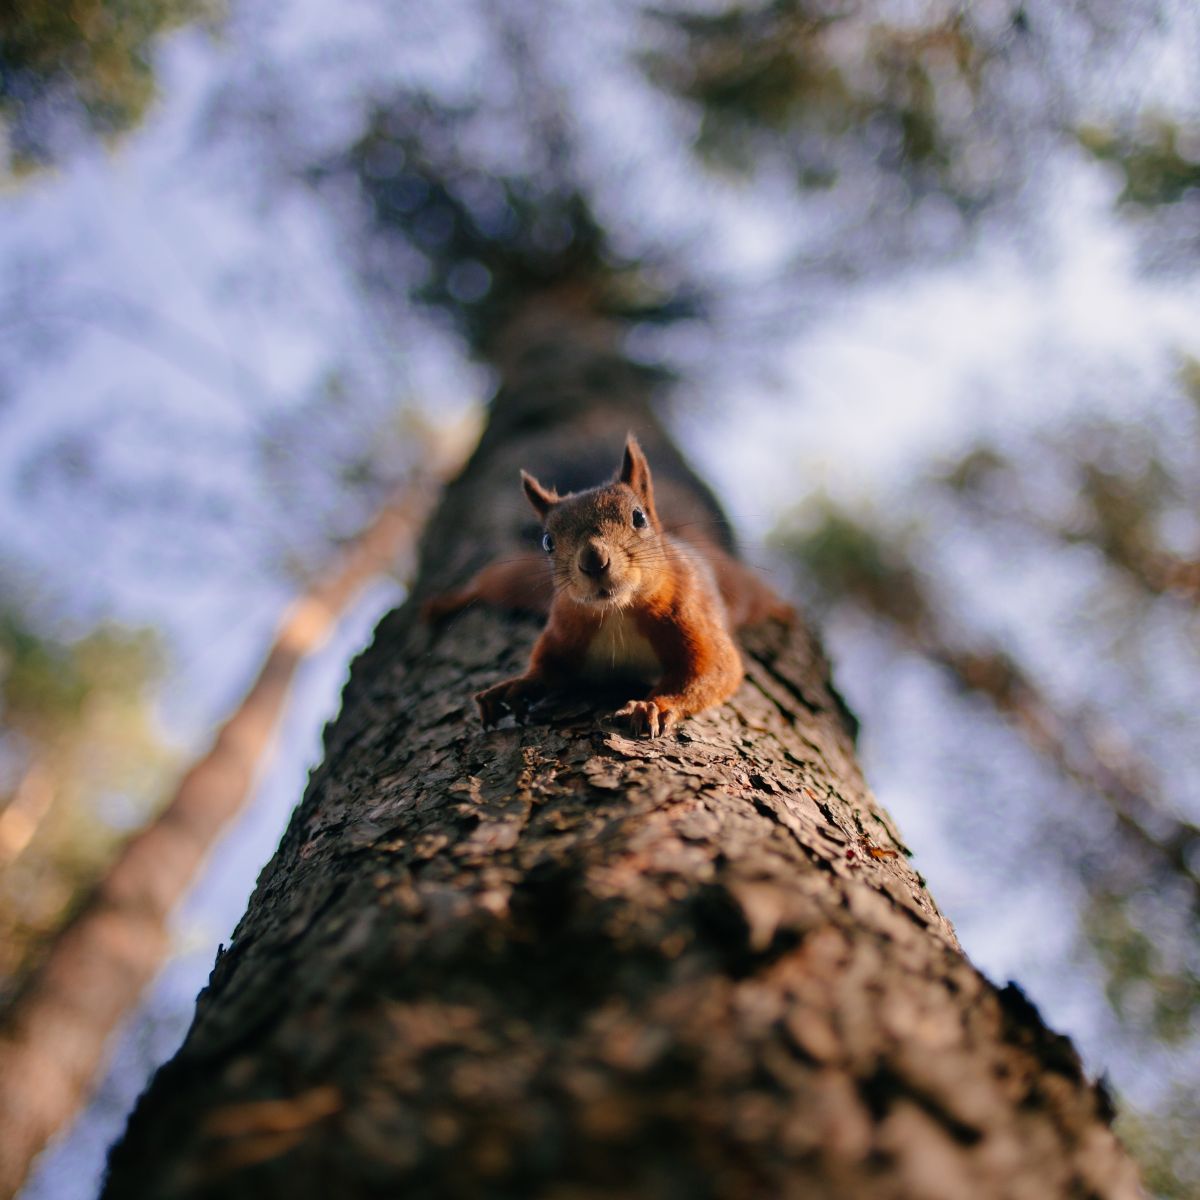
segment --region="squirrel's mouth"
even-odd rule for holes
[[[626,603],[630,597],[631,591],[627,583],[609,581],[602,584],[591,583],[588,587],[576,587],[576,599],[581,603],[597,606],[618,607]]]

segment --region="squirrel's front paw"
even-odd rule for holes
[[[615,717],[629,717],[631,730],[634,736],[656,737],[666,733],[676,724],[681,714],[676,708],[668,705],[662,705],[654,699],[646,700],[631,700],[615,713]]]
[[[506,712],[511,712],[518,723],[523,723],[530,707],[544,692],[542,685],[536,681],[520,677],[499,683],[474,695],[485,727],[495,726]]]

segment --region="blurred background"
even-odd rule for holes
[[[535,267],[599,262],[634,356],[678,375],[669,415],[676,438],[725,502],[754,559],[807,604],[825,629],[838,683],[861,718],[866,771],[975,963],[997,981],[1016,979],[1115,1094],[1121,1128],[1157,1197],[1200,1197],[1200,53],[1200,12],[1186,0],[947,3],[881,0],[383,2],[295,0],[19,0],[0,9],[0,1010],[12,1009],[134,831],[179,799],[179,778],[262,697],[264,663],[291,655],[259,720],[229,823],[173,919],[156,983],[125,1019],[86,1108],[36,1164],[25,1200],[93,1198],[107,1148],[148,1075],[179,1044],[219,943],[226,942],[305,782],[353,654],[403,592],[413,533],[438,481],[470,448],[493,377],[481,360],[489,311]]]

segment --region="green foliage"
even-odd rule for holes
[[[1196,1200],[1200,1195],[1200,1139],[1196,1136],[1200,1127],[1200,1087],[1175,1086],[1165,1102],[1152,1113],[1143,1113],[1121,1106],[1116,1126],[1117,1132],[1139,1164],[1147,1191],[1159,1200]]]
[[[1170,447],[1160,444],[1161,434],[1124,424],[1089,418],[1045,433],[1014,455],[1004,455],[992,447],[977,447],[939,474],[940,482],[975,511],[989,517],[1021,522],[1068,544],[1091,545],[1100,551],[1108,563],[1151,594],[1173,592],[1200,600],[1200,591],[1195,587],[1196,562],[1169,550],[1161,531],[1184,520],[1200,503],[1200,492],[1190,468],[1200,445],[1194,421],[1182,410],[1175,422]],[[1030,499],[1022,478],[1033,461],[1070,484],[1059,493],[1072,497],[1069,505],[1051,509]],[[1180,374],[1180,399],[1196,401],[1195,364],[1186,359]]]
[[[145,633],[105,625],[78,637],[57,636],[36,627],[29,617],[30,608],[9,596],[0,601],[0,1000],[18,984],[45,941],[106,864],[114,844],[129,824],[142,820],[163,790],[168,762],[149,708],[149,687],[162,667],[157,642]]]
[[[1200,360],[1186,355],[1179,371],[1181,389],[1184,394],[1196,408],[1197,413],[1200,413]]]
[[[802,113],[810,119],[840,125],[849,119],[850,96],[843,77],[821,48],[821,36],[829,21],[789,4],[771,4],[763,8],[733,7],[711,15],[659,12],[651,14],[679,34],[679,44],[671,52],[649,51],[641,59],[650,78],[664,88],[700,106],[703,119],[696,148],[710,160],[747,171],[752,165],[744,135],[753,129],[781,133]],[[815,162],[813,184],[822,178]]]
[[[1196,1033],[1200,1004],[1200,978],[1187,960],[1196,948],[1189,945],[1187,935],[1167,940],[1159,927],[1153,936],[1135,920],[1130,910],[1137,897],[1101,892],[1091,896],[1084,918],[1084,931],[1106,970],[1106,991],[1111,1007],[1122,1019],[1151,1032],[1160,1042],[1179,1042]]]
[[[927,617],[927,606],[917,577],[903,550],[904,537],[882,534],[824,497],[791,514],[771,536],[774,547],[801,567],[805,583],[817,592],[816,599],[824,607],[852,598],[907,630],[915,630]]]
[[[1190,192],[1200,195],[1200,128],[1183,126],[1176,122],[1160,118],[1146,122],[1135,134],[1124,134],[1094,126],[1084,127],[1077,132],[1080,143],[1097,158],[1115,164],[1124,176],[1124,185],[1119,202],[1144,207],[1155,207],[1177,203]]]
[[[701,119],[695,148],[708,162],[745,173],[769,150],[782,151],[792,162],[802,187],[831,186],[850,162],[870,162],[872,170],[898,174],[916,191],[939,190],[967,207],[981,200],[996,180],[991,171],[978,171],[983,159],[968,142],[979,135],[978,112],[985,69],[999,49],[973,28],[963,8],[931,5],[920,21],[893,24],[868,3],[829,4],[816,0],[769,0],[765,3],[737,3],[710,15],[656,9],[650,16],[668,35],[666,46],[643,53],[641,63],[651,81],[696,107]]]
[[[698,300],[657,278],[649,265],[625,260],[611,248],[581,191],[551,170],[539,176],[486,172],[460,158],[457,147],[475,114],[470,108],[448,113],[420,95],[403,94],[373,112],[366,130],[343,164],[313,172],[316,179],[348,166],[372,208],[372,234],[386,242],[397,235],[424,260],[424,277],[413,289],[416,298],[449,314],[478,351],[503,333],[505,324],[525,298],[554,288],[564,305],[629,321],[666,322],[696,313]]]
[[[93,133],[107,137],[122,133],[141,121],[156,93],[153,50],[161,35],[186,23],[199,20],[215,21],[219,11],[215,0],[75,0],[65,5],[51,0],[11,0],[0,8],[0,159],[7,156],[9,169],[19,171],[54,160],[59,123],[65,112],[80,118]]]
[[[35,632],[19,610],[11,607],[0,609],[0,715],[7,729],[31,738],[45,739],[55,730],[74,737],[87,717],[86,703],[101,692],[113,702],[125,705],[139,700],[148,680],[157,675],[160,665],[157,644],[149,633],[129,632],[109,625],[100,627],[75,640],[59,641]]]

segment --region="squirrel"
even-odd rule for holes
[[[667,733],[679,720],[724,702],[743,680],[744,666],[732,632],[770,617],[791,624],[796,612],[750,569],[721,547],[702,521],[683,526],[675,537],[659,518],[649,464],[635,436],[629,434],[617,478],[601,486],[562,496],[522,470],[523,491],[543,523],[542,557],[531,553],[484,567],[464,588],[428,600],[422,611],[426,620],[434,623],[476,602],[548,616],[525,672],[474,695],[485,727],[494,726],[507,711],[523,723],[531,706],[551,692],[590,682],[635,681],[652,686],[645,699],[631,699],[614,716],[628,718],[633,735],[655,737]]]

